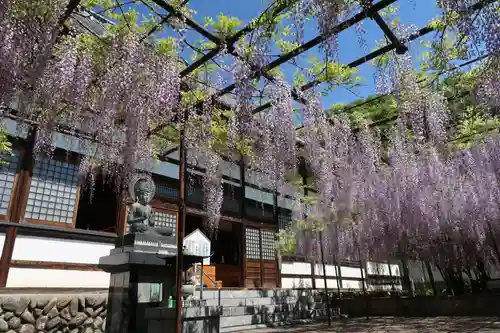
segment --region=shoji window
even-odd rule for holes
[[[12,195],[13,193],[17,170],[20,164],[20,151],[14,149],[11,156],[2,156],[2,162],[0,165],[0,217],[4,219],[8,219],[9,209],[11,205]]]
[[[26,220],[32,222],[64,224],[69,226],[73,226],[76,215],[79,191],[77,179],[78,169],[77,165],[62,161],[52,159],[50,160],[37,161],[35,165],[29,191],[28,199],[24,216]]]
[[[154,209],[152,218],[154,223],[155,227],[162,227],[160,228],[167,227],[172,228],[173,230],[174,235],[175,235],[177,222],[177,214],[176,212],[164,210]]]
[[[259,232],[261,232],[257,229],[255,229],[247,228],[245,232],[246,232],[246,255],[247,259],[254,259],[259,260],[260,258],[260,237]]]

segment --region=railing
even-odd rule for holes
[[[213,287],[217,287],[218,286],[216,281],[215,281],[208,275],[203,271],[202,266],[202,265],[195,264],[193,267],[194,267],[194,273],[197,278],[198,278],[198,274],[199,272],[200,280],[200,288],[203,288],[203,276],[206,276],[211,283],[212,283]]]
[[[191,270],[195,277],[197,281],[197,284],[199,281],[200,291],[200,301],[203,302],[203,289],[204,281],[203,276],[207,277],[210,282],[212,283],[213,287],[217,288],[218,286],[217,282],[213,280],[210,276],[205,273],[203,269],[203,264],[195,264],[187,271]],[[200,277],[198,282],[198,276]]]

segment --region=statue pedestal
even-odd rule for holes
[[[121,333],[146,331],[147,325],[143,314],[146,309],[161,305],[165,307],[171,290],[175,284],[175,256],[162,258],[156,253],[135,252],[131,249],[118,248],[113,250],[109,256],[101,257],[99,261],[99,267],[110,274],[110,282],[108,298],[108,313],[106,327],[106,333]]]
[[[148,320],[145,316],[146,309],[162,307],[167,307],[169,297],[175,298],[176,272],[176,259],[177,253],[175,237],[150,235],[146,234],[128,234],[119,238],[116,243],[117,247],[111,250],[109,256],[100,257],[98,267],[104,271],[110,273],[110,282],[108,298],[108,306],[106,328],[106,333],[125,333],[148,332]],[[193,263],[201,261],[201,257],[184,254],[184,264],[183,271]]]
[[[115,252],[126,251],[154,253],[166,256],[177,256],[177,248],[175,236],[165,236],[137,233],[135,234],[127,234],[117,239],[115,243]]]

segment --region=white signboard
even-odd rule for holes
[[[209,257],[211,253],[211,243],[209,239],[198,229],[197,229],[184,238],[183,244],[186,249],[192,254],[205,257]],[[203,265],[210,265],[210,257],[203,260]]]

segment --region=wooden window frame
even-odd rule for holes
[[[13,140],[12,146],[12,150],[15,150],[19,152],[19,159],[15,174],[10,196],[7,210],[7,214],[0,214],[0,219],[8,221],[19,221],[16,217],[16,213],[19,209],[20,202],[19,198],[22,193],[22,189],[19,188],[19,184],[21,183],[23,177],[25,177],[25,173],[22,168],[22,162],[25,156],[26,150],[22,142],[18,140]]]
[[[20,223],[29,223],[60,227],[66,229],[75,229],[77,215],[78,211],[79,201],[81,193],[81,185],[77,183],[76,192],[73,210],[72,222],[70,223],[37,219],[29,218],[25,218],[27,203],[30,191],[35,165],[34,161],[30,170],[26,171],[27,180],[25,183],[25,188],[22,189],[22,197],[18,198],[20,199]],[[79,162],[79,155],[76,153],[60,149],[56,149],[54,156],[50,159],[71,164],[78,166]]]

